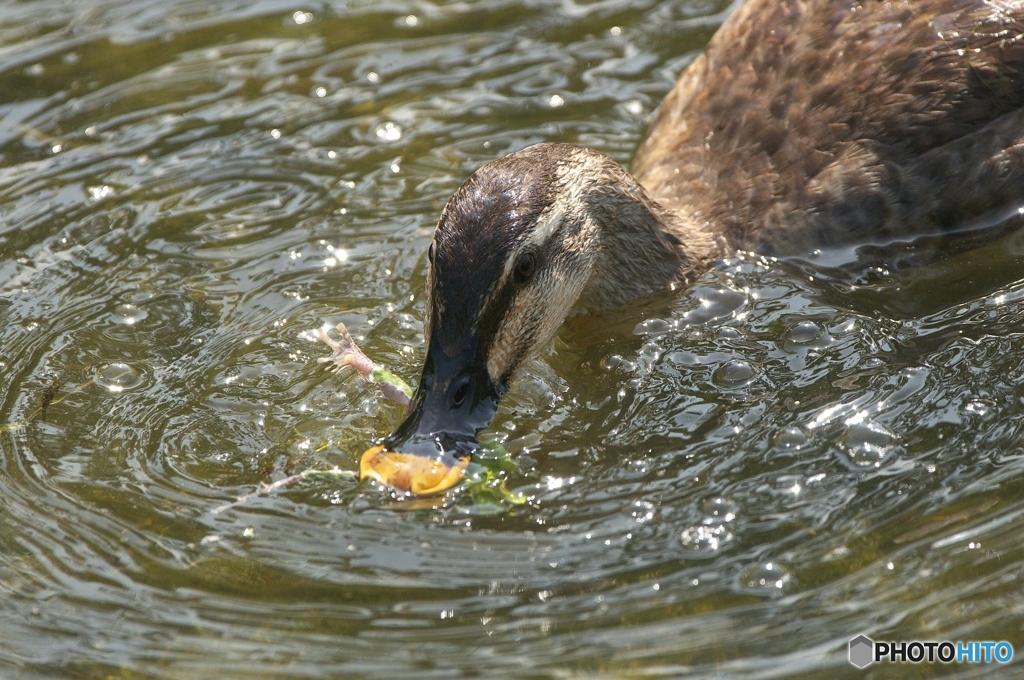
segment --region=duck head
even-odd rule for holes
[[[594,310],[616,305],[640,293],[679,277],[681,252],[660,218],[661,212],[626,171],[605,155],[570,144],[538,144],[482,166],[454,195],[441,214],[428,254],[425,331],[427,352],[421,379],[404,420],[383,443],[362,455],[361,476],[419,495],[442,491],[460,480],[472,455],[478,448],[477,433],[489,424],[502,397],[530,359],[539,354],[574,307]],[[630,227],[639,227],[651,238],[629,239]]]

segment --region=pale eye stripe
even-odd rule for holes
[[[556,232],[561,223],[566,212],[566,205],[564,201],[559,201],[554,204],[541,216],[538,227],[532,231],[528,240],[527,244],[535,246],[542,246]]]
[[[501,278],[502,283],[508,280],[519,256],[528,248],[541,248],[558,230],[562,223],[566,210],[565,202],[558,201],[542,214],[538,221],[538,226],[531,232],[529,237],[524,244],[512,252],[506,260]]]

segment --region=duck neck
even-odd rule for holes
[[[631,175],[616,165],[619,171],[613,181],[600,183],[585,193],[586,216],[597,247],[589,279],[574,308],[578,312],[594,312],[622,305],[642,295],[670,287],[674,284],[692,282],[707,270],[712,260],[719,255],[715,240],[705,228],[654,201]]]

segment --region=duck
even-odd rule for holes
[[[929,235],[976,245],[979,233],[1001,233],[1024,225],[1024,1],[1015,0],[748,0],[729,17],[663,100],[629,170],[599,151],[565,143],[538,143],[482,165],[453,195],[441,213],[427,255],[424,367],[407,413],[393,433],[362,455],[359,475],[406,493],[425,495],[443,491],[460,481],[501,399],[529,361],[540,354],[569,315],[608,311],[647,295],[691,284],[724,256],[743,250],[770,256],[799,256],[849,244],[898,242]]]

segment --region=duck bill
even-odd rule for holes
[[[483,361],[470,351],[451,359],[432,342],[426,361],[420,385],[401,424],[381,445],[370,448],[363,455],[360,462],[360,479],[373,479],[383,485],[418,495],[428,495],[442,492],[458,483],[463,477],[473,454],[479,449],[477,433],[487,425],[495,414],[502,390],[492,385]]]
[[[376,446],[367,450],[363,455],[360,462],[360,479],[373,479],[381,484],[418,495],[430,495],[444,491],[453,486],[461,480],[468,465],[469,457],[448,460],[415,454],[401,453],[386,450],[384,446]]]

